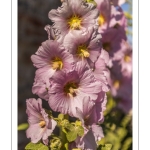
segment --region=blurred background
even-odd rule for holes
[[[59,6],[61,6],[61,4],[60,0],[18,0],[18,125],[22,123],[26,123],[27,121],[26,108],[26,99],[31,98],[37,98],[37,96],[32,94],[32,86],[34,81],[35,71],[36,69],[34,68],[30,58],[32,54],[34,54],[43,41],[47,40],[47,34],[44,28],[47,24],[52,24],[52,23],[48,17],[48,13],[51,9],[55,9]],[[26,138],[25,130],[21,130],[23,131],[18,131],[18,150],[23,150],[26,145],[30,142],[30,141],[31,140]],[[128,19],[129,23],[128,33],[127,33],[130,44],[132,44],[132,19]],[[130,11],[130,15],[132,13],[132,9],[131,5],[128,4],[130,3],[126,3],[121,7],[126,11]],[[113,121],[115,121],[115,118],[110,117],[112,118],[106,118],[106,122]],[[43,100],[43,105],[45,108],[49,108],[46,102],[45,104]],[[126,116],[119,114],[120,118],[124,118],[129,119]],[[113,104],[114,103],[110,101],[111,104],[109,104],[110,110]],[[131,137],[131,133],[128,133],[128,137]],[[132,143],[128,139],[127,143],[128,142]],[[130,144],[129,150],[130,149],[132,149]],[[110,112],[108,108],[108,110],[106,113]],[[113,135],[107,135],[110,137]],[[114,139],[115,141],[115,137],[111,137]],[[113,131],[114,127],[112,127]],[[123,133],[122,131],[121,134]]]
[[[32,87],[34,80],[35,72],[35,68],[34,68],[30,58],[32,54],[34,54],[43,41],[47,40],[47,34],[44,28],[47,24],[52,24],[49,18],[48,17],[48,13],[52,8],[54,9],[61,5],[61,4],[60,0],[18,0],[18,125],[22,123],[26,123],[27,121],[26,108],[26,99],[31,98],[37,98],[37,96],[32,94]],[[24,130],[22,131],[18,131],[18,150],[23,150],[25,146],[25,145],[31,140],[26,138],[26,135]]]

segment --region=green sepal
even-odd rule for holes
[[[50,146],[51,150],[61,150],[62,146],[62,142],[61,139],[55,136],[53,136],[53,137],[50,141]]]
[[[75,123],[69,124],[70,125],[66,128],[64,128],[65,130],[66,136],[68,141],[70,142],[74,141],[77,137],[78,136],[83,136],[84,134],[84,127],[83,129],[82,125],[80,121],[76,121]],[[67,132],[66,130],[67,128]]]
[[[41,143],[33,143],[31,142],[27,144],[25,148],[25,150],[49,150],[49,148],[45,145]]]
[[[77,137],[77,133],[74,131],[75,132],[71,132],[73,131],[66,133],[67,140],[70,142],[75,141]]]
[[[28,123],[23,123],[19,125],[18,126],[18,130],[26,130],[28,127],[29,126]]]

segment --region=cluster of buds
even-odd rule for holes
[[[104,136],[103,131],[100,125],[104,121],[104,117],[103,113],[106,108],[107,98],[106,94],[109,90],[113,91],[114,96],[117,96],[118,90],[121,90],[119,78],[112,84],[114,80],[112,72],[118,73],[118,70],[115,71],[116,67],[115,62],[119,62],[118,65],[121,65],[121,75],[123,75],[127,78],[131,76],[131,69],[128,64],[131,59],[131,54],[129,57],[126,47],[127,45],[125,32],[126,24],[126,19],[121,8],[117,4],[113,5],[113,1],[105,0],[62,0],[62,6],[57,9],[51,10],[48,15],[54,24],[52,26],[48,25],[45,28],[48,34],[48,39],[42,43],[35,54],[31,56],[32,63],[37,68],[33,85],[32,92],[41,98],[36,99],[32,98],[26,100],[29,127],[26,132],[28,138],[31,138],[31,143],[36,143],[41,140],[46,145],[50,144],[50,148],[57,147],[57,149],[65,149],[67,142],[68,149],[71,150],[75,148],[82,150],[97,150],[97,143]],[[51,112],[43,108],[42,105],[42,99],[46,101],[51,109],[55,112],[60,112],[59,118],[54,118]],[[60,129],[60,136],[53,138],[53,132],[57,125]],[[63,115],[76,118],[76,121],[70,123],[66,118],[62,117]],[[118,82],[118,87],[116,86],[116,82]],[[114,87],[119,89],[115,91]]]

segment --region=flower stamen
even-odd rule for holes
[[[89,54],[87,47],[84,45],[80,45],[79,47],[78,45],[77,53],[80,57],[84,58],[85,57],[89,57],[90,56],[90,52]]]
[[[105,18],[101,13],[98,18],[98,22],[99,26],[103,25],[105,22]]]
[[[73,30],[76,29],[80,29],[81,27],[81,18],[79,16],[75,15],[74,15],[68,19],[68,24],[71,30],[72,28]]]
[[[78,87],[77,83],[73,82],[68,82],[64,87],[64,92],[70,96],[74,96],[72,97],[76,96],[76,91]]]
[[[39,125],[40,125],[41,128],[44,128],[46,126],[46,122],[44,121],[40,121]]]
[[[63,65],[63,64],[62,60],[58,57],[54,57],[53,59],[52,57],[52,67],[54,70],[58,70],[62,69]]]
[[[116,80],[113,85],[116,89],[119,89],[120,85],[120,81],[118,80]]]
[[[130,56],[126,55],[124,58],[124,61],[128,63],[128,61],[129,63],[131,59]]]

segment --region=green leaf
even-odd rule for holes
[[[29,126],[28,123],[23,123],[19,125],[18,126],[18,130],[26,130],[28,127]]]
[[[77,132],[75,131],[73,132],[68,132],[66,135],[68,141],[70,142],[74,141],[77,137]]]
[[[128,138],[127,138],[123,144],[122,149],[123,150],[128,150],[132,143],[132,138],[130,137]]]
[[[77,132],[79,136],[83,136],[84,134],[84,128],[82,126],[78,126],[77,128]]]
[[[64,114],[59,114],[58,117],[58,119],[63,120],[64,118]]]
[[[49,150],[49,148],[45,145],[41,143],[35,143],[37,144],[33,143],[30,142],[30,143],[26,145],[25,149],[28,150]]]

